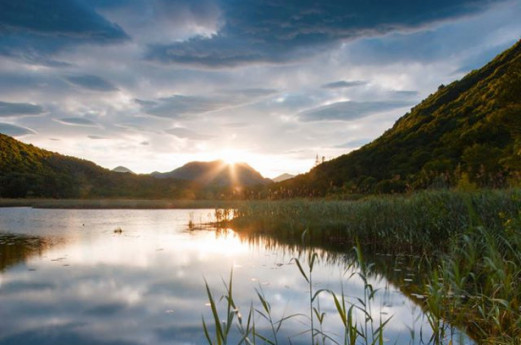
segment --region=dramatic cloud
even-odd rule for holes
[[[1,133],[12,136],[21,136],[29,134],[35,134],[36,132],[28,128],[18,126],[6,123],[0,123],[0,133]]]
[[[323,88],[329,89],[348,88],[357,86],[361,86],[367,84],[367,82],[363,81],[336,81],[338,82],[333,82],[322,85]]]
[[[306,111],[299,113],[299,119],[303,121],[324,121],[333,120],[350,121],[358,119],[378,113],[389,111],[394,109],[401,108],[411,105],[411,102],[391,101],[357,102],[353,101],[346,101],[344,102],[339,102]]]
[[[224,0],[43,0],[0,1],[0,120],[4,119],[3,130],[14,135],[30,134],[22,140],[47,149],[91,160],[106,167],[123,165],[137,172],[168,171],[189,161],[221,159],[224,152],[239,151],[251,165],[270,178],[284,173],[301,174],[313,166],[315,155],[333,157],[349,152],[360,144],[378,137],[412,106],[437,90],[438,86],[461,78],[465,72],[479,67],[521,38],[521,2],[517,0],[402,0],[398,1]]]
[[[4,102],[0,101],[0,117],[14,116],[21,115],[37,115],[41,114],[45,111],[42,106],[26,103],[14,103]]]
[[[121,25],[134,41],[150,43],[155,42],[172,42],[185,40],[190,37],[199,36],[208,37],[216,33],[222,23],[222,14],[217,1],[211,0],[142,0],[120,1],[92,0],[91,3],[105,16]]]
[[[82,75],[80,76],[71,76],[66,78],[70,83],[74,84],[89,90],[107,92],[119,90],[109,82],[97,76],[91,75]]]
[[[88,119],[79,117],[71,117],[69,118],[62,118],[58,120],[60,122],[67,125],[79,126],[83,126],[94,127],[98,125],[94,122]]]
[[[280,3],[264,0],[233,0],[222,3],[226,23],[219,33],[209,38],[200,37],[173,44],[158,44],[150,46],[148,58],[165,63],[175,63],[214,67],[234,66],[262,62],[279,63],[304,58],[320,51],[319,47],[326,47],[344,40],[349,40],[370,35],[380,35],[388,32],[409,30],[445,20],[452,19],[483,11],[491,4],[491,0],[465,0],[455,2],[451,0],[439,0],[388,2],[369,3],[354,1],[328,1],[318,2],[291,0]]]
[[[90,43],[104,44],[123,41],[129,38],[119,26],[106,20],[84,2],[67,0],[56,0],[51,2],[43,0],[24,0],[23,2],[13,1],[0,1],[0,54],[24,60],[28,62],[45,64],[53,66],[62,66],[67,64],[52,60],[51,56],[55,53],[66,47],[79,44]]]

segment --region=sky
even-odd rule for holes
[[[354,150],[376,138],[413,107],[443,84],[447,84],[480,67],[521,38],[521,0],[352,0],[334,1],[286,0],[0,0],[0,132],[45,149],[89,160],[109,169],[122,165],[138,173],[170,171],[188,162],[221,159],[246,162],[266,177],[307,172],[314,164],[316,155],[330,159]]]

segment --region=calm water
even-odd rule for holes
[[[205,278],[218,298],[224,292],[222,279],[227,280],[232,269],[234,276],[234,295],[244,313],[255,298],[255,289],[262,289],[272,305],[274,318],[308,312],[307,285],[291,258],[300,257],[304,261],[305,254],[286,246],[260,239],[254,241],[242,239],[232,231],[216,231],[212,229],[189,231],[188,224],[191,219],[194,223],[212,221],[213,210],[44,210],[25,208],[0,208],[0,330],[0,344],[74,344],[78,345],[183,344],[205,344],[201,323],[202,315],[211,324],[211,316],[204,285]],[[431,333],[420,307],[402,295],[398,289],[381,277],[375,277],[370,281],[379,291],[370,311],[376,320],[392,317],[384,332],[388,344],[410,344],[428,340]],[[326,288],[340,291],[340,284],[352,302],[363,293],[363,282],[349,270],[343,260],[320,252],[322,258],[314,271],[315,289]],[[288,343],[288,336],[294,344],[309,344],[309,335],[297,335],[307,329],[308,321],[303,317],[296,317],[284,324],[279,337],[281,343]],[[325,328],[332,335],[340,333],[340,324],[331,299],[324,294],[320,299],[320,308],[326,313]],[[262,330],[262,320],[258,318],[258,325]],[[114,233],[120,227],[123,233]]]

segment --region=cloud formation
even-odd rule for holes
[[[79,117],[71,117],[67,118],[62,118],[58,120],[59,122],[67,125],[78,126],[96,127],[97,125],[96,123],[91,120],[85,118]]]
[[[332,82],[322,85],[323,88],[330,89],[348,88],[353,87],[365,85],[368,83],[365,81],[356,80],[352,81],[345,81],[340,81]]]
[[[210,37],[196,37],[187,41],[170,44],[154,44],[149,47],[148,59],[164,63],[172,63],[211,67],[228,67],[262,62],[279,63],[301,59],[320,52],[319,48],[334,45],[345,40],[351,40],[365,36],[374,36],[396,31],[405,31],[483,11],[491,4],[491,0],[464,0],[455,2],[451,0],[438,0],[387,2],[370,3],[354,1],[325,1],[321,2],[292,0],[277,3],[266,0],[232,0],[221,2],[226,22],[217,35]]]
[[[367,102],[343,101],[308,110],[299,113],[299,119],[302,121],[329,121],[334,120],[347,121],[351,121],[379,113],[405,107],[411,105],[411,102],[393,101],[379,101]]]
[[[1,128],[15,135],[32,134],[22,137],[25,141],[47,149],[85,158],[107,167],[123,165],[137,172],[166,171],[191,160],[214,160],[225,150],[238,149],[253,160],[249,163],[267,176],[276,176],[286,172],[295,174],[309,170],[316,154],[334,157],[354,149],[358,138],[374,139],[392,125],[408,108],[435,91],[440,84],[447,84],[461,77],[464,72],[481,66],[521,37],[521,3],[517,0],[407,0],[393,1],[291,0],[279,2],[271,0],[44,0],[0,1],[0,121],[7,123]],[[339,138],[353,138],[345,146]]]
[[[0,1],[0,54],[33,63],[54,66],[66,66],[66,63],[53,60],[52,56],[57,52],[67,47],[87,43],[102,44],[120,42],[128,39],[127,34],[116,24],[110,22],[96,12],[86,3],[78,1],[62,0],[47,1],[43,0],[24,0],[23,2],[15,1]]]
[[[134,99],[136,103],[141,106],[141,110],[146,114],[174,119],[212,112],[253,102],[278,92],[274,89],[252,88],[247,88],[242,90],[225,90],[215,93],[210,96],[190,95],[184,95],[178,94],[153,100]]]
[[[97,76],[91,75],[80,75],[76,76],[70,76],[66,78],[71,84],[77,85],[83,88],[95,91],[107,92],[116,91],[118,90],[113,84],[104,79]]]
[[[221,109],[229,105],[229,104],[226,100],[214,98],[209,98],[202,96],[173,95],[173,96],[158,99],[153,101],[136,99],[135,102],[141,106],[142,111],[150,115],[175,119],[190,115],[200,114]]]
[[[44,108],[39,105],[36,105],[28,103],[13,103],[0,101],[0,117],[4,117],[24,115],[37,115],[41,114],[45,111]]]
[[[0,123],[0,133],[8,135],[17,137],[18,136],[22,136],[30,134],[37,134],[34,130],[27,128],[10,124],[6,123]]]

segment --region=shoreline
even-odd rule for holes
[[[14,199],[0,198],[0,208],[19,207],[28,207],[42,209],[204,209],[227,208],[235,208],[240,201],[220,200],[156,200],[134,199]]]

